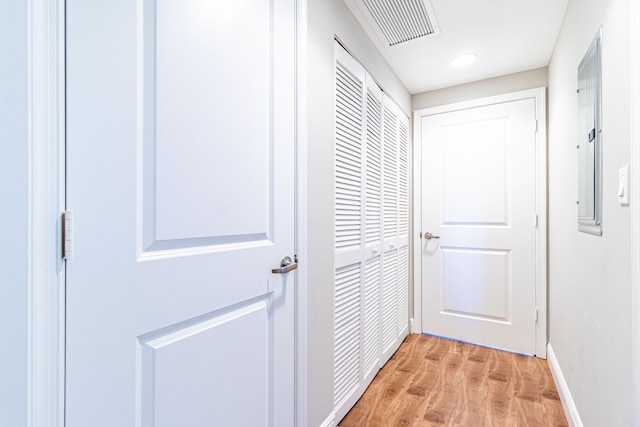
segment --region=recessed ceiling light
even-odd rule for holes
[[[476,61],[477,57],[477,55],[472,53],[467,53],[469,54],[464,54],[457,57],[451,61],[451,65],[455,67],[460,67],[469,65]]]

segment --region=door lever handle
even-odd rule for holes
[[[433,235],[431,232],[427,232],[426,234],[425,232],[424,238],[428,240],[433,239],[440,239],[440,236]]]
[[[293,270],[297,269],[297,259],[296,257],[296,262],[292,261],[292,260],[289,256],[285,256],[282,260],[279,268],[272,269],[272,273],[277,274],[287,273]]]

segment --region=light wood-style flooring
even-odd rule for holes
[[[409,335],[395,354],[379,372],[363,396],[340,423],[340,427],[371,426],[391,427],[404,426],[568,426],[565,415],[546,360],[426,335]]]

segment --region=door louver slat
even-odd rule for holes
[[[362,94],[363,82],[359,80],[338,63],[336,70],[336,119],[335,214],[335,248],[340,249],[360,246],[362,221],[361,215],[362,201],[361,191],[362,185],[362,150],[361,133],[363,113],[362,102]]]
[[[360,350],[359,346],[360,312],[360,298],[361,266],[360,263],[338,269],[335,278],[335,321],[334,332],[335,336],[334,347],[335,370],[334,375],[334,404],[338,405],[358,384],[359,378],[359,359],[358,354]]]
[[[366,376],[375,366],[379,358],[379,297],[380,275],[380,255],[368,260],[365,266],[364,316],[364,372]]]
[[[397,145],[396,141],[397,137],[397,118],[395,114],[388,109],[384,107],[383,144],[383,233],[385,239],[391,238],[397,235],[398,214],[397,185]]]
[[[376,242],[380,240],[381,186],[381,177],[380,173],[381,157],[381,102],[376,99],[371,93],[367,93],[367,124],[366,177],[366,201],[365,228],[366,226],[365,241],[367,244]]]
[[[397,254],[397,250],[391,250],[384,254],[383,264],[382,307],[382,335],[383,349],[386,351],[395,341],[397,337]]]
[[[399,249],[398,258],[398,313],[397,311],[398,319],[398,334],[402,331],[408,320],[409,293],[408,272],[409,267],[408,264],[408,246],[405,246]]]
[[[400,121],[399,126],[399,136],[398,153],[399,157],[398,166],[398,224],[399,228],[398,233],[401,236],[408,235],[409,229],[409,210],[408,193],[409,187],[408,164],[408,129],[406,124]]]

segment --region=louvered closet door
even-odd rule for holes
[[[364,232],[363,216],[364,212],[365,134],[365,71],[347,52],[340,48],[336,48],[335,115],[335,271],[334,298],[334,407],[339,408],[345,406],[347,401],[359,388],[361,376],[360,372],[362,349],[361,337],[362,321],[362,285],[365,272],[363,266]]]
[[[398,298],[397,315],[397,331],[399,339],[401,341],[408,332],[409,312],[409,197],[409,118],[399,111],[398,124],[398,235],[396,240],[396,244],[398,249],[398,285],[397,294]]]
[[[395,349],[399,326],[397,317],[398,301],[398,250],[396,241],[398,233],[398,171],[397,167],[398,161],[398,148],[397,144],[398,130],[397,107],[393,101],[385,96],[383,106],[383,153],[382,157],[383,187],[383,265],[381,311],[382,317],[382,340],[383,356],[389,356]]]
[[[381,357],[380,316],[381,254],[382,216],[382,112],[383,92],[371,77],[367,76],[366,110],[365,205],[365,278],[363,285],[363,379],[367,384],[379,370]]]
[[[382,131],[383,152],[382,156],[383,188],[383,249],[381,315],[382,321],[382,339],[383,359],[390,357],[400,344],[408,329],[408,155],[408,119],[391,99],[385,96],[383,100],[383,122]]]
[[[335,117],[335,268],[334,301],[334,401],[336,419],[341,419],[361,396],[379,369],[397,348],[407,332],[408,314],[408,119],[402,114],[399,119],[399,109],[393,101],[385,96],[373,79],[342,47],[336,44]]]

